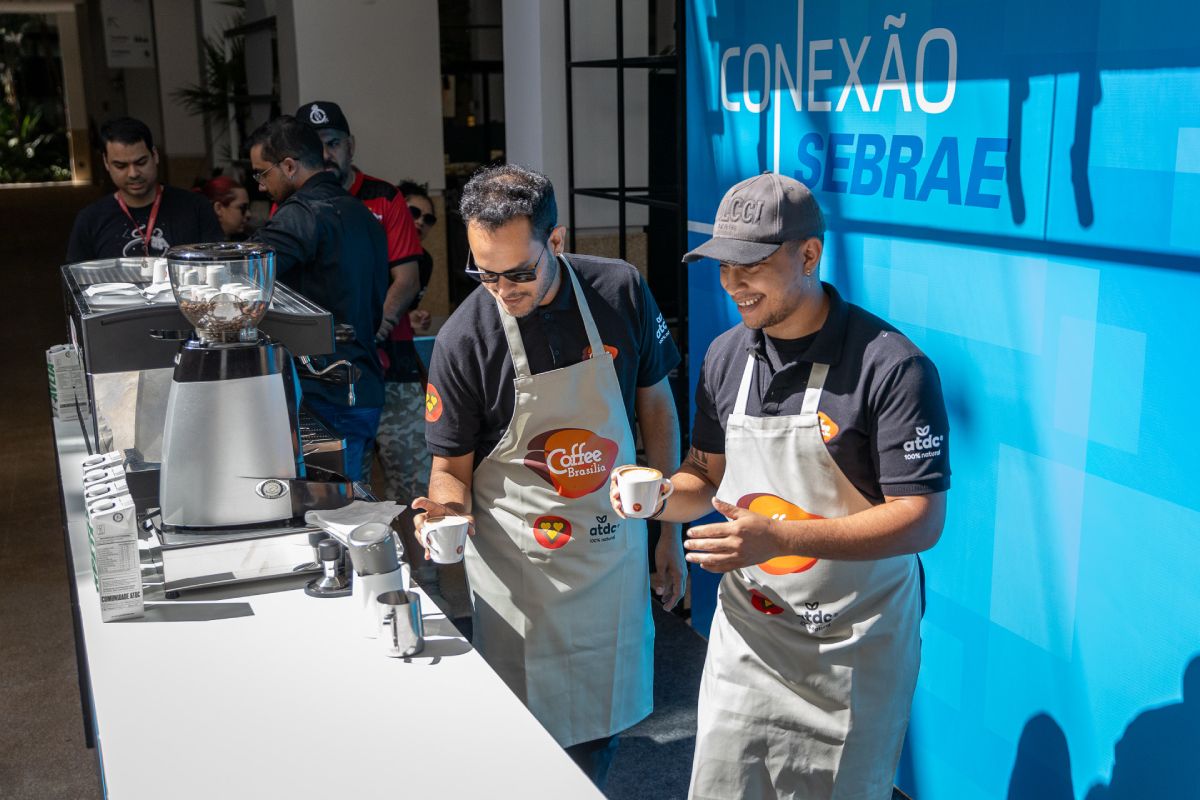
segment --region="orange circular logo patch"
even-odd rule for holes
[[[562,517],[547,515],[536,518],[533,528],[534,535],[539,544],[548,549],[557,549],[563,547],[571,537],[571,523]]]
[[[748,494],[739,500],[736,505],[758,514],[779,520],[792,520],[821,519],[819,515],[810,514],[798,506],[772,494],[764,493]],[[803,572],[813,567],[819,559],[802,556],[781,556],[769,560],[758,565],[759,568],[771,575],[783,575]]]
[[[610,354],[615,361],[620,351],[615,346],[604,344],[603,349]],[[584,349],[583,358],[586,360],[592,358],[592,349],[590,345]]]
[[[425,399],[425,419],[429,422],[436,422],[441,418],[443,411],[443,403],[439,391],[431,382],[428,384]]]
[[[820,421],[820,428],[823,441],[827,443],[832,439],[837,436],[839,432],[839,428],[835,422],[823,412],[818,412],[818,416]]]

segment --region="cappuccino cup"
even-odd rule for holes
[[[660,500],[665,501],[673,491],[673,485],[656,469],[638,465],[626,465],[616,471],[616,480],[622,508],[627,517],[636,518],[647,518],[653,515],[659,505]]]
[[[462,560],[468,535],[469,521],[463,516],[445,516],[441,517],[430,517],[425,520],[420,532],[421,541],[429,550],[432,561],[439,564],[447,564],[456,563]]]

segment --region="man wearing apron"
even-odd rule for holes
[[[633,420],[639,425],[648,463],[668,474],[678,466],[678,424],[667,376],[680,360],[658,308],[637,271],[626,262],[563,254],[564,229],[557,226],[553,188],[546,177],[513,164],[479,171],[464,188],[460,205],[470,247],[466,272],[483,284],[464,301],[437,336],[427,387],[426,438],[433,458],[428,497],[414,501],[420,527],[428,514],[473,514],[473,533],[464,555],[473,604],[473,644],[543,725],[598,785],[602,786],[619,734],[651,713],[653,641],[645,521],[623,520],[614,513],[605,490],[614,465],[636,460]],[[682,595],[687,571],[677,526],[667,526],[654,555],[669,607]]]
[[[769,173],[738,183],[722,199],[711,240],[684,257],[690,261],[708,257],[720,263],[722,285],[737,307],[744,323],[718,337],[708,349],[699,383],[692,447],[659,518],[686,522],[717,509],[725,521],[691,528],[686,539],[687,560],[723,574],[700,694],[691,798],[802,798],[806,800],[884,800],[890,797],[919,665],[922,588],[917,554],[941,537],[949,479],[947,419],[936,369],[923,353],[895,328],[844,300],[817,276],[823,248],[824,219],[810,191],[796,180]]]

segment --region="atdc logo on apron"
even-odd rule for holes
[[[605,486],[618,452],[617,443],[585,429],[568,428],[553,430],[536,436],[530,440],[528,452],[524,459],[524,464],[552,486],[559,496],[573,499],[585,496]]]
[[[766,493],[756,493],[743,496],[735,505],[761,515],[778,520],[794,520],[821,519],[818,515],[810,514],[803,509],[775,495]],[[806,571],[817,563],[817,558],[798,556],[780,556],[758,565],[761,570],[773,575],[782,575]],[[768,611],[767,613],[780,613]]]

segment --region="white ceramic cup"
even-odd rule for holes
[[[442,517],[430,517],[426,519],[420,533],[423,544],[428,548],[433,562],[441,564],[457,563],[463,559],[464,549],[468,535],[469,521],[463,516],[446,516]]]
[[[660,498],[664,502],[674,490],[669,480],[665,480],[661,472],[655,469],[639,465],[626,465],[619,468],[616,472],[617,485],[623,511],[628,518],[649,518],[659,506]]]

